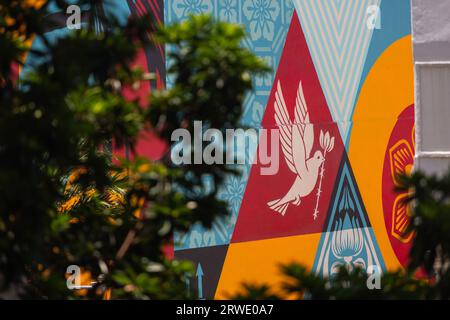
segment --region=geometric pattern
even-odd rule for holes
[[[278,169],[276,174],[270,175],[262,175],[263,164],[259,161],[252,165],[250,174],[231,241],[232,243],[306,234],[317,233],[322,230],[336,177],[338,173],[343,146],[337,125],[333,121],[330,113],[302,31],[298,17],[294,14],[289,29],[282,55],[280,59],[274,83],[281,85],[286,107],[287,117],[293,118],[299,83],[302,83],[304,95],[308,109],[308,118],[312,125],[312,136],[311,155],[315,152],[323,149],[320,143],[320,132],[326,133],[335,138],[334,149],[326,155],[323,164],[323,176],[317,178],[314,183],[321,186],[320,190],[315,188],[307,195],[301,198],[301,205],[290,205],[284,216],[275,212],[268,206],[268,202],[286,194],[293,184],[296,178],[286,162],[282,152],[282,143],[273,151],[274,155],[278,155]],[[273,85],[261,125],[273,137],[273,130],[278,130],[276,104],[277,85]],[[263,146],[258,146],[258,154]]]
[[[241,175],[228,178],[218,196],[229,203],[230,216],[215,222],[211,230],[206,230],[199,226],[193,226],[188,234],[176,235],[175,256],[191,256],[196,262],[208,249],[221,248],[221,253],[226,251],[219,280],[214,279],[208,286],[217,288],[214,297],[223,297],[223,293],[239,289],[242,282],[248,280],[275,283],[279,276],[276,264],[297,260],[323,276],[332,276],[340,264],[352,269],[356,266],[386,270],[383,250],[392,257],[384,241],[381,248],[377,239],[382,234],[382,240],[387,238],[385,225],[380,226],[378,217],[374,227],[368,217],[383,216],[383,212],[367,212],[363,199],[371,195],[361,195],[358,186],[359,176],[354,176],[348,155],[354,112],[365,82],[378,58],[398,40],[410,34],[410,19],[409,0],[388,1],[376,0],[294,0],[276,1],[262,0],[165,0],[165,23],[183,20],[191,13],[208,13],[219,19],[244,25],[248,36],[242,44],[267,62],[274,69],[270,75],[254,78],[255,90],[245,98],[242,123],[249,127],[270,129],[275,127],[273,103],[277,80],[281,81],[287,106],[291,106],[299,81],[303,84],[311,121],[319,133],[321,129],[336,137],[336,147],[328,156],[325,184],[316,194],[322,198],[318,222],[311,218],[312,199],[303,198],[300,206],[290,208],[284,216],[277,216],[267,208],[266,200],[274,200],[273,195],[283,192],[293,179],[281,158],[279,176],[268,177],[263,180],[253,172],[258,172],[258,164],[240,166]],[[369,6],[380,7],[381,30],[368,27]],[[209,267],[219,270],[216,262],[206,259],[201,265],[201,271]],[[382,203],[381,193],[377,191],[373,195],[381,196],[374,201]],[[383,196],[394,191],[382,189]],[[392,130],[383,126],[381,130]]]
[[[243,114],[241,121],[242,125],[252,128],[260,128],[262,119],[272,86],[285,40],[294,10],[294,6],[291,0],[273,1],[247,0],[166,0],[164,4],[165,18],[165,23],[169,24],[175,22],[182,21],[187,18],[189,14],[210,14],[215,18],[227,22],[241,24],[246,30],[248,36],[242,44],[265,61],[273,69],[267,75],[254,77],[254,91],[249,93],[244,101]],[[218,219],[210,230],[206,230],[199,225],[193,226],[187,234],[175,234],[175,250],[229,244],[240,208],[244,192],[246,188],[250,165],[236,167],[242,173],[238,176],[231,176],[227,177],[223,186],[219,192],[219,198],[228,202],[230,215],[224,218]],[[170,79],[167,79],[167,85],[170,86]],[[170,65],[170,60],[165,62]],[[165,50],[170,51],[171,47]]]
[[[352,270],[356,267],[360,267],[366,270],[370,267],[380,271],[385,270],[383,260],[379,249],[366,211],[363,204],[352,173],[349,164],[347,156],[344,156],[341,164],[340,177],[336,182],[334,194],[334,201],[330,207],[326,222],[319,245],[319,249],[316,255],[316,260],[313,269],[316,273],[325,277],[332,276],[337,273],[340,266],[345,266],[348,270]]]
[[[343,141],[347,141],[350,127],[351,114],[355,105],[358,88],[373,30],[367,26],[367,12],[369,7],[374,5],[378,6],[381,0],[317,0],[313,1],[307,0],[294,0],[296,9],[308,42],[313,59],[331,112],[340,129]]]

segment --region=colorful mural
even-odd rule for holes
[[[405,265],[412,235],[403,233],[409,222],[409,212],[401,200],[407,195],[394,193],[393,189],[397,184],[395,173],[411,171],[414,159],[414,94],[410,7],[410,0],[129,0],[116,1],[116,9],[105,9],[120,12],[125,20],[130,14],[151,13],[158,22],[170,23],[184,20],[189,14],[208,13],[219,19],[243,25],[249,34],[243,45],[265,60],[274,69],[270,75],[254,78],[255,90],[246,97],[242,124],[252,128],[278,129],[280,162],[278,174],[262,176],[259,163],[240,166],[241,175],[228,177],[219,197],[229,203],[230,215],[215,222],[209,231],[196,224],[187,234],[175,234],[175,257],[194,261],[197,273],[185,276],[187,289],[196,291],[200,299],[224,298],[239,289],[244,282],[277,284],[280,279],[279,264],[298,261],[322,276],[332,275],[339,266],[373,268],[394,270]],[[149,44],[135,62],[157,74],[157,80],[142,89],[142,97],[150,90],[171,84],[165,75],[165,52],[172,49],[159,47],[149,39]],[[138,152],[156,158],[166,148],[148,133],[142,137]],[[67,31],[63,28],[48,31],[51,39]],[[32,66],[33,57],[29,56],[26,67]]]
[[[189,233],[176,236],[175,257],[190,259],[196,263],[198,272],[189,279],[189,288],[201,292],[200,298],[224,298],[239,289],[243,282],[276,284],[280,279],[278,264],[298,261],[322,276],[332,276],[339,266],[394,270],[405,264],[411,236],[402,233],[409,222],[408,210],[400,200],[407,195],[394,193],[396,172],[410,172],[414,161],[413,64],[411,41],[410,0],[293,0],[281,1],[259,0],[198,0],[165,0],[165,18],[167,23],[183,20],[190,13],[209,13],[221,20],[242,24],[249,33],[244,45],[270,63],[274,73],[263,79],[255,79],[255,90],[246,100],[243,122],[255,128],[278,129],[280,133],[280,166],[277,175],[262,175],[259,163],[242,167],[242,176],[229,178],[220,195],[229,202],[231,217],[218,221],[210,231],[195,225]]]

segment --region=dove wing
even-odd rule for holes
[[[283,94],[281,89],[280,80],[277,83],[277,89],[275,93],[275,100],[274,104],[275,114],[275,120],[279,128],[281,145],[284,156],[287,164],[290,170],[298,175],[294,162],[292,143],[292,131],[293,127],[286,106]]]
[[[310,123],[309,114],[303,91],[302,82],[300,81],[297,93],[295,109],[295,123],[298,125],[304,144],[306,160],[310,158],[311,151],[314,141],[314,131],[313,124]]]

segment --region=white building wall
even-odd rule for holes
[[[416,81],[416,102],[416,168],[429,173],[441,173],[447,170],[450,164],[450,0],[412,0],[413,41]]]

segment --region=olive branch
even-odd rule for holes
[[[325,169],[324,167],[326,158],[326,154],[332,151],[334,147],[334,144],[335,138],[331,136],[330,135],[328,131],[324,134],[324,133],[321,129],[320,134],[320,145],[323,150],[323,154],[324,160],[322,164],[321,163],[320,174],[320,179],[318,188],[316,196],[316,203],[313,215],[315,221],[317,218],[319,213],[318,209],[320,197],[322,192],[322,181],[325,173]]]

